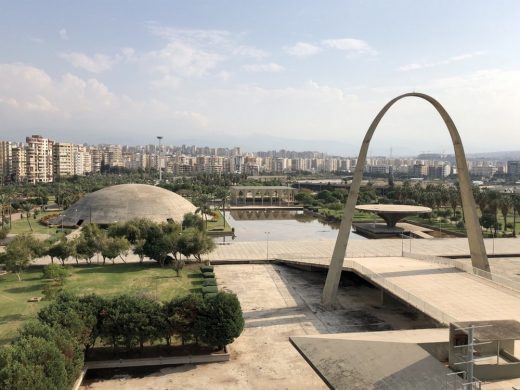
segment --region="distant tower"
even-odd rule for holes
[[[159,144],[159,149],[156,159],[157,157],[157,166],[159,173],[159,182],[163,181],[162,180],[162,173],[160,157],[161,157],[161,142],[163,138],[163,136],[157,136],[157,137]]]

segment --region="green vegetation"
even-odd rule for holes
[[[226,221],[224,223],[224,218],[220,210],[213,210],[213,218],[207,221],[207,229],[208,233],[231,233],[233,230],[232,226]]]
[[[200,292],[200,286],[195,287],[196,283],[202,285],[202,277],[197,264],[187,264],[180,272],[179,278],[173,270],[166,270],[155,264],[144,263],[146,264],[118,264],[107,266],[94,264],[88,266],[70,267],[70,275],[63,286],[63,290],[77,294],[87,294],[94,293],[107,297],[122,294],[142,294],[153,297],[159,300],[168,300],[191,291]],[[44,301],[37,303],[28,301],[31,297],[42,296],[48,281],[42,277],[42,267],[32,266],[24,272],[22,281],[18,281],[16,274],[7,274],[0,277],[0,344],[11,340],[22,323],[35,316],[38,309],[48,304]]]
[[[203,299],[198,295],[191,294],[176,298],[162,304],[156,300],[144,296],[122,295],[112,298],[107,298],[96,295],[77,296],[69,293],[61,293],[57,299],[39,311],[37,320],[26,324],[11,345],[3,347],[0,351],[0,388],[7,390],[30,389],[67,389],[73,384],[82,368],[85,355],[91,355],[95,350],[96,345],[105,345],[113,347],[114,357],[121,348],[127,351],[138,347],[140,352],[148,345],[164,342],[169,346],[179,339],[183,345],[187,341],[193,341],[197,344],[220,349],[240,335],[244,326],[242,311],[237,297],[233,294],[221,292]]]

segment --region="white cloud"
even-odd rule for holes
[[[290,47],[285,48],[286,52],[290,54],[291,55],[298,57],[307,57],[312,56],[318,54],[321,50],[321,48],[313,44],[304,42],[299,42],[294,45]]]
[[[59,34],[60,38],[63,40],[67,40],[69,39],[67,31],[65,28],[61,28],[63,29],[60,29]]]
[[[443,65],[447,65],[456,62],[484,55],[486,51],[476,51],[478,52],[466,53],[451,57],[447,59],[439,61],[433,62],[426,62],[418,63],[420,62],[406,64],[399,67],[399,70],[404,71],[409,71],[435,67]]]
[[[278,64],[274,63],[269,63],[249,64],[243,66],[243,69],[249,72],[256,72],[254,73],[263,72],[280,72],[284,70],[284,67]]]
[[[60,128],[67,129],[65,133],[67,137],[72,137],[79,128],[87,132],[76,138],[86,140],[97,133],[99,139],[116,135],[122,141],[128,136],[142,134],[143,129],[154,128],[168,129],[172,126],[193,130],[204,128],[209,122],[203,114],[177,103],[173,109],[170,105],[156,99],[142,100],[114,93],[104,84],[93,78],[84,79],[68,73],[56,79],[52,79],[46,72],[33,66],[22,64],[0,64],[0,113],[5,127],[13,132],[20,128],[48,127],[55,131]]]
[[[160,78],[153,81],[152,84],[155,87],[177,87],[181,79],[188,78],[199,78],[208,75],[210,71],[217,67],[225,58],[220,54],[199,49],[181,42],[174,41],[169,43],[159,51],[152,51],[142,56],[142,61],[154,72],[159,74]]]
[[[362,40],[350,38],[341,38],[339,39],[331,39],[323,40],[322,43],[325,47],[338,50],[344,51],[350,54],[359,54],[376,55],[377,51],[371,47],[368,43]]]
[[[248,57],[252,58],[261,59],[268,57],[269,57],[269,53],[263,50],[259,49],[255,47],[245,45],[241,45],[232,50],[234,55]]]
[[[84,70],[93,73],[100,73],[111,69],[114,64],[119,61],[119,57],[112,57],[102,54],[97,54],[90,56],[80,52],[69,52],[67,53],[61,53],[59,56],[67,61],[76,68]]]

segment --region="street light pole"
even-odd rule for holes
[[[268,230],[266,233],[265,231],[266,237],[266,260],[269,260],[269,237],[270,233]]]
[[[161,142],[163,138],[162,136],[157,136],[157,138],[159,142],[159,150],[157,156],[157,167],[159,171],[159,182],[163,181],[162,180],[162,173],[160,157],[161,155]]]

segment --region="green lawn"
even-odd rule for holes
[[[85,294],[94,293],[104,296],[111,296],[125,293],[136,294],[146,294],[160,300],[167,300],[184,293],[201,291],[202,279],[199,269],[200,264],[191,264],[182,269],[180,277],[176,277],[176,273],[170,268],[162,268],[156,264],[116,264],[114,265],[90,265],[71,267],[71,276],[67,278],[65,289],[78,294]],[[0,275],[0,344],[4,344],[10,341],[21,324],[28,319],[34,317],[41,307],[47,304],[47,302],[31,303],[26,301],[32,296],[43,296],[42,291],[46,283],[42,278],[42,267],[33,266],[21,275],[23,280],[19,282],[14,274]]]
[[[226,220],[225,225],[224,224],[224,220],[223,216],[219,210],[215,210],[215,217],[212,221],[208,219],[207,224],[207,231],[210,232],[223,232],[230,233],[232,230],[231,224],[230,226]]]
[[[33,233],[44,234],[49,234],[50,236],[61,235],[61,229],[54,227],[48,227],[44,225],[39,223],[39,219],[46,215],[51,214],[56,214],[56,212],[39,212],[35,220],[31,215],[29,221],[31,226],[29,224],[26,218],[20,219],[12,222],[10,233],[17,234],[27,233],[31,233],[31,227]],[[64,229],[65,233],[70,232],[70,229]]]

